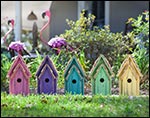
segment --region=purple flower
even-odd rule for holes
[[[24,43],[19,42],[21,41],[17,41],[15,42],[11,42],[9,45],[8,50],[10,50],[11,49],[16,51],[17,52],[24,50],[25,46]]]
[[[52,38],[48,43],[49,46],[53,48],[61,48],[63,46],[67,46],[67,43],[65,39],[60,37],[54,37],[56,38]]]

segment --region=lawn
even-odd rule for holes
[[[149,96],[147,95],[145,96],[141,95],[137,97],[127,96],[108,95],[108,96],[97,95],[93,96],[81,95],[74,95],[68,94],[62,95],[58,94],[56,95],[52,95],[40,94],[42,95],[32,94],[27,96],[15,95],[10,95],[3,92],[1,94],[1,116],[4,117],[91,117],[142,117],[149,117]]]

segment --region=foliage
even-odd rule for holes
[[[76,53],[75,54],[78,59],[79,62],[83,68],[85,72],[89,72],[87,71],[91,69],[89,68],[90,66],[90,61],[87,59],[86,58],[84,50],[84,47],[83,49]]]
[[[140,96],[136,97],[130,96],[107,96],[97,95],[93,96],[73,95],[69,94],[63,95],[45,95],[47,94],[36,95],[32,94],[27,96],[15,95],[9,95],[5,93],[1,93],[1,116],[3,117],[7,117],[11,116],[16,117],[149,117],[149,96]]]
[[[132,25],[133,29],[132,33],[134,33],[137,41],[139,42],[137,42],[141,49],[142,48],[146,48],[148,53],[149,51],[149,11],[143,11],[145,12],[141,12],[143,13],[139,15],[136,19],[132,18],[129,18],[127,23],[130,23]]]
[[[31,74],[30,83],[30,87],[32,88],[36,88],[37,86],[37,79],[35,75],[39,66],[41,63],[43,59],[43,57],[39,54],[40,53],[36,50],[35,49],[37,57],[36,58],[28,59],[26,57],[25,61],[27,65],[27,66],[29,69]]]
[[[64,88],[64,72],[66,67],[69,60],[72,56],[71,53],[67,52],[69,53],[65,52],[65,50],[60,50],[62,51],[58,54],[60,55],[54,55],[56,54],[51,55],[50,59],[51,58],[53,62],[53,63],[55,66],[57,70],[58,74],[58,80],[57,84],[59,88]]]
[[[9,59],[6,55],[2,54],[1,55],[1,91],[7,91],[8,93],[9,83],[9,78],[6,78],[8,71],[10,68],[12,64],[12,60]]]
[[[149,68],[148,70],[149,66],[149,56],[150,55],[146,54],[146,50],[147,49],[143,48],[142,49],[134,51],[134,53],[132,54],[136,61],[136,62],[140,69],[142,74],[145,75],[149,72]]]
[[[91,66],[99,55],[100,54],[104,54],[111,64],[116,60],[116,57],[118,53],[120,54],[131,49],[129,48],[132,47],[127,45],[131,44],[132,45],[134,43],[128,42],[124,39],[128,38],[122,35],[122,31],[121,33],[112,33],[109,26],[105,26],[102,28],[100,28],[96,26],[93,27],[92,25],[94,21],[95,17],[94,15],[90,14],[86,17],[84,16],[85,12],[84,9],[80,15],[80,16],[79,20],[75,21],[70,20],[70,22],[68,19],[66,20],[68,24],[70,27],[70,29],[65,31],[65,33],[60,35],[60,36],[65,38],[69,43],[71,43],[74,48],[79,50],[82,51],[82,49],[85,53],[85,55],[86,59],[90,60],[91,65],[89,65],[89,68],[91,68]]]
[[[66,33],[64,34],[59,35],[62,36],[66,39],[70,39],[67,41],[75,41],[79,42],[83,41],[87,41],[87,39],[89,40],[93,40],[94,37],[93,38],[89,35],[93,34],[91,33],[89,27],[90,29],[91,24],[94,22],[95,16],[91,14],[90,13],[88,18],[84,17],[85,11],[83,11],[80,15],[80,19],[75,22],[71,20],[69,21],[67,18],[66,21],[71,29],[70,30],[66,30]],[[94,35],[94,34],[92,35],[93,37]]]
[[[9,60],[11,60],[11,56],[10,51],[7,51],[9,50],[5,47],[1,47],[1,54],[5,55]]]

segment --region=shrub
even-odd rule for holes
[[[56,54],[51,55],[50,59],[51,58],[53,62],[53,63],[55,66],[57,70],[58,74],[58,78],[57,85],[58,83],[58,88],[64,88],[64,71],[67,64],[69,60],[72,56],[71,53],[68,52],[68,53],[63,50],[60,50],[62,51],[58,54],[60,55],[54,55]]]
[[[43,59],[43,58],[36,49],[35,51],[37,56],[36,58],[28,59],[26,57],[25,61],[29,69],[31,74],[30,83],[30,88],[32,89],[36,89],[37,87],[37,79],[35,75],[39,66],[41,63]]]
[[[8,92],[9,90],[9,78],[6,78],[8,71],[10,68],[12,64],[12,60],[9,59],[5,54],[1,54],[1,58],[2,56],[1,61],[1,91],[5,91]]]
[[[130,50],[130,46],[128,46],[129,43],[124,40],[128,37],[124,37],[122,34],[122,32],[120,33],[114,33],[110,32],[110,30],[109,26],[105,26],[102,28],[100,28],[96,26],[92,27],[93,21],[94,23],[95,16],[91,14],[89,14],[87,18],[83,15],[85,14],[84,9],[83,11],[80,15],[80,19],[76,21],[77,22],[71,20],[69,21],[68,19],[66,20],[68,24],[70,27],[70,29],[65,31],[65,33],[60,35],[62,37],[63,37],[70,43],[75,47],[73,48],[80,50],[78,51],[84,50],[86,58],[86,59],[90,60],[91,66],[100,54],[104,54],[111,64],[111,66],[116,59],[118,53],[120,54],[124,52],[126,50]],[[92,66],[88,67],[91,68],[91,67]]]

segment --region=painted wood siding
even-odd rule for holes
[[[139,95],[139,87],[138,89],[139,84],[138,81],[137,80],[139,79],[135,77],[139,77],[135,75],[134,77],[134,73],[133,75],[131,68],[128,68],[124,74],[125,75],[121,77],[123,77],[121,83],[122,86],[120,86],[121,88],[119,89],[122,89],[121,94],[124,95],[135,95],[133,96],[138,95]],[[138,84],[138,85],[137,87],[137,82]]]
[[[44,73],[42,76],[41,74],[40,81],[39,85],[40,83],[39,87],[40,87],[38,91],[38,92],[47,94],[54,93],[56,90],[55,91],[56,87],[56,79],[53,78],[52,74],[48,68],[44,71]]]
[[[29,84],[28,79],[26,79],[22,71],[19,69],[16,74],[15,74],[13,78],[10,79],[10,93],[12,93],[16,95],[18,94],[22,94],[27,95],[29,92]]]
[[[95,81],[95,94],[100,94],[105,95],[110,94],[110,86],[109,75],[108,77],[106,72],[104,71],[106,71],[103,67],[100,69]]]
[[[121,66],[119,70],[117,75],[119,78],[119,94],[122,95],[130,95],[135,96],[139,95],[140,78],[143,76],[139,69],[137,64],[136,63],[136,62],[132,56],[130,55],[128,55],[124,61],[123,61]]]
[[[84,94],[84,89],[83,91],[84,87],[83,88],[84,82],[82,77],[81,77],[75,68],[74,67],[68,76],[68,79],[65,81],[66,85],[66,92],[68,92],[72,94]]]

